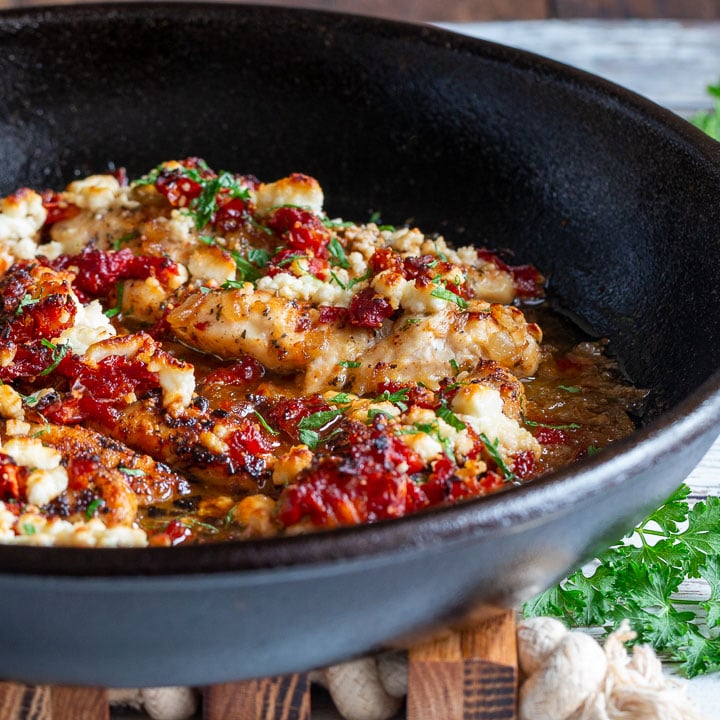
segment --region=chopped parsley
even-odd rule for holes
[[[21,526],[22,534],[28,536],[36,534],[36,528],[33,524],[29,523],[25,523]]]
[[[464,310],[468,308],[468,304],[465,299],[443,286],[438,286],[430,292],[431,296],[455,303],[458,307]]]
[[[122,309],[122,304],[124,291],[124,287],[122,282],[118,282],[116,285],[116,305],[113,307],[105,311],[104,313],[106,317],[111,318],[115,317],[121,313]]]
[[[361,366],[361,362],[359,361],[354,361],[345,360],[337,362],[339,366],[346,368],[357,368]]]
[[[39,376],[47,376],[55,370],[66,355],[70,347],[66,344],[62,344],[56,345],[45,338],[41,339],[41,344],[52,351],[51,361],[51,365],[46,368],[39,373]]]
[[[137,230],[134,230],[119,237],[112,242],[112,248],[117,251],[122,245],[127,243],[139,237],[141,233]]]
[[[106,504],[104,499],[100,498],[95,498],[88,506],[85,512],[85,515],[88,520],[93,518],[95,514],[100,508]]]
[[[320,438],[318,430],[322,429],[336,418],[342,414],[342,410],[338,409],[331,409],[317,412],[302,419],[298,424],[298,428],[300,440],[311,449],[316,449]]]
[[[18,315],[22,314],[25,308],[33,305],[39,302],[39,299],[35,299],[27,292],[21,299],[15,311],[15,314]]]
[[[533,421],[523,417],[523,423],[530,427],[537,427],[550,429],[565,430],[575,430],[581,427],[579,424],[574,423],[566,424],[562,424],[556,425]]]
[[[372,271],[368,268],[364,274],[356,278],[350,280],[347,285],[347,289],[351,289],[356,285],[369,279],[372,277]]]
[[[116,468],[124,474],[131,477],[141,477],[146,475],[145,471],[139,468],[131,468],[120,465]]]
[[[491,442],[485,433],[480,433],[480,438],[488,453],[504,476],[507,481],[512,481],[517,482],[518,480],[517,476],[510,470],[499,452],[499,437],[492,441]]]
[[[375,417],[380,416],[387,418],[391,420],[395,417],[387,411],[377,408],[369,408],[367,415],[368,423],[370,423]]]
[[[256,410],[253,411],[260,423],[266,431],[272,435],[278,435],[279,431],[275,430],[270,426],[262,415]]]
[[[337,238],[333,237],[328,244],[328,249],[330,256],[330,263],[331,265],[345,269],[349,269],[350,265],[343,247]]]
[[[579,393],[582,389],[576,386],[558,385],[558,389],[564,390],[565,392],[572,393]]]
[[[197,228],[202,229],[207,226],[218,209],[217,200],[218,193],[223,191],[223,196],[231,199],[240,198],[246,201],[250,196],[248,189],[240,185],[232,174],[228,172],[222,171],[215,177],[199,180],[202,186],[201,194],[190,203],[190,211],[193,216]]]
[[[242,289],[246,283],[244,281],[232,280],[228,280],[221,285],[221,289]]]
[[[457,362],[454,357],[453,358],[449,361],[455,376],[459,375],[460,369]]]
[[[445,401],[442,401],[440,408],[437,409],[436,415],[456,430],[461,431],[466,429],[466,424],[450,410]]]
[[[410,390],[410,388],[403,388],[393,393],[387,390],[386,390],[380,395],[374,398],[373,402],[377,403],[387,401],[395,405],[403,412],[407,411],[408,407],[407,403]]]

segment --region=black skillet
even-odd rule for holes
[[[316,176],[325,189],[329,214],[362,220],[377,209],[388,223],[411,222],[456,242],[513,248],[519,261],[535,263],[550,276],[553,295],[597,334],[609,337],[630,376],[652,394],[641,428],[633,437],[563,472],[492,497],[394,522],[297,538],[176,549],[96,550],[0,547],[0,678],[116,686],[202,683],[306,669],[370,650],[407,633],[457,616],[483,603],[515,604],[547,586],[631,527],[649,508],[660,503],[693,467],[718,431],[720,317],[720,148],[677,117],[632,94],[591,76],[529,54],[433,29],[340,15],[250,6],[134,4],[11,11],[0,15],[0,192],[23,185],[60,187],[76,176],[123,164],[134,177],[163,160],[199,154],[212,166],[246,172],[271,180],[297,170]]]

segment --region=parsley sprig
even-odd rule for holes
[[[561,617],[578,626],[598,626],[609,632],[626,617],[638,635],[637,641],[649,644],[681,664],[682,671],[689,677],[720,669],[720,497],[710,497],[690,508],[687,499],[691,489],[683,484],[662,506],[638,525],[633,534],[599,556],[597,565],[589,576],[580,570],[524,605],[524,616],[548,615]],[[703,577],[710,585],[710,597],[705,601],[675,600],[675,594],[686,577]],[[698,617],[705,613],[704,623]]]

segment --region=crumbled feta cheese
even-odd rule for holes
[[[21,396],[9,385],[3,384],[0,387],[0,417],[7,419],[22,419],[24,414]]]
[[[265,213],[276,207],[287,205],[293,205],[307,208],[317,215],[322,213],[324,198],[322,189],[316,179],[299,173],[296,173],[269,184],[261,184],[257,190],[256,199],[256,205],[259,213]]]
[[[497,389],[479,384],[470,384],[460,388],[452,402],[451,408],[458,418],[471,427],[479,434],[483,433],[492,442],[498,440],[498,450],[505,462],[510,462],[513,456],[528,450],[539,457],[540,447],[536,439],[515,420],[504,415],[502,397]]]
[[[66,343],[74,353],[81,354],[85,353],[90,345],[115,336],[116,332],[109,319],[103,312],[102,306],[98,300],[94,300],[87,305],[82,305],[73,293],[72,296],[75,301],[77,309],[73,326],[67,329],[53,342],[57,345]]]
[[[47,213],[43,205],[41,196],[33,191],[26,189],[21,189],[11,195],[0,200],[0,242],[4,245],[3,249],[16,259],[32,259],[36,256],[38,234],[45,222]]]
[[[340,307],[348,307],[353,296],[353,292],[343,288],[335,282],[325,282],[309,274],[298,277],[289,273],[280,273],[272,277],[266,276],[257,280],[257,289],[268,292],[289,300],[302,300],[317,305],[330,305]],[[339,269],[336,273],[341,282],[345,284],[343,278],[348,279],[346,271]]]
[[[404,443],[420,457],[425,464],[429,464],[433,460],[439,458],[443,452],[443,448],[441,444],[438,440],[427,433],[419,431],[417,433],[409,434],[402,434],[400,437]]]
[[[87,521],[70,522],[59,518],[47,518],[39,514],[36,508],[29,508],[19,518],[10,512],[4,502],[0,502],[0,542],[8,544],[43,546],[100,547],[106,548],[125,547],[142,547],[147,545],[147,536],[143,530],[135,527],[121,526],[108,527],[97,517]]]
[[[108,209],[117,203],[121,189],[118,181],[113,175],[92,175],[69,184],[64,195],[64,199],[80,208],[94,213]]]
[[[27,497],[29,502],[38,506],[42,506],[50,502],[61,494],[68,487],[68,478],[66,470],[60,465],[61,457],[60,453],[53,448],[44,446],[39,438],[19,437],[11,437],[2,446],[1,451],[12,458],[15,463],[32,469],[27,479]]]

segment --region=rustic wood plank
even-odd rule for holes
[[[0,720],[52,720],[52,711],[50,699],[50,688],[46,686],[31,686],[18,683],[0,682]]]
[[[234,683],[221,684],[206,688],[203,695],[203,720],[310,720],[310,685],[308,676],[295,674]]]
[[[515,611],[506,609],[498,609],[493,615],[476,622],[475,626],[461,633],[461,648],[464,661],[463,690],[464,718],[475,720],[515,720],[517,716],[517,701],[518,677]]]
[[[395,0],[391,2],[384,0],[284,0],[283,5],[293,7],[301,7],[355,13],[409,21],[447,21],[541,19],[548,17],[550,0],[456,0],[451,3],[439,3],[435,0]],[[47,0],[0,0],[0,7],[11,7],[47,4]],[[266,5],[276,5],[278,0],[258,0],[253,4]],[[55,4],[72,4],[78,0],[55,0]],[[93,0],[79,0],[84,3]]]
[[[462,662],[462,654],[459,635],[455,633],[449,633],[414,646],[409,651],[407,720],[435,720],[441,717],[445,720],[462,720],[463,716],[462,691],[463,687]]]
[[[710,20],[720,18],[720,2],[715,0],[556,0],[553,4],[553,16],[559,18],[595,17],[600,18],[642,18],[646,19],[659,18],[698,19]]]
[[[52,710],[52,720],[109,720],[110,716],[108,695],[106,690],[97,688],[59,687],[53,686],[50,690]]]

